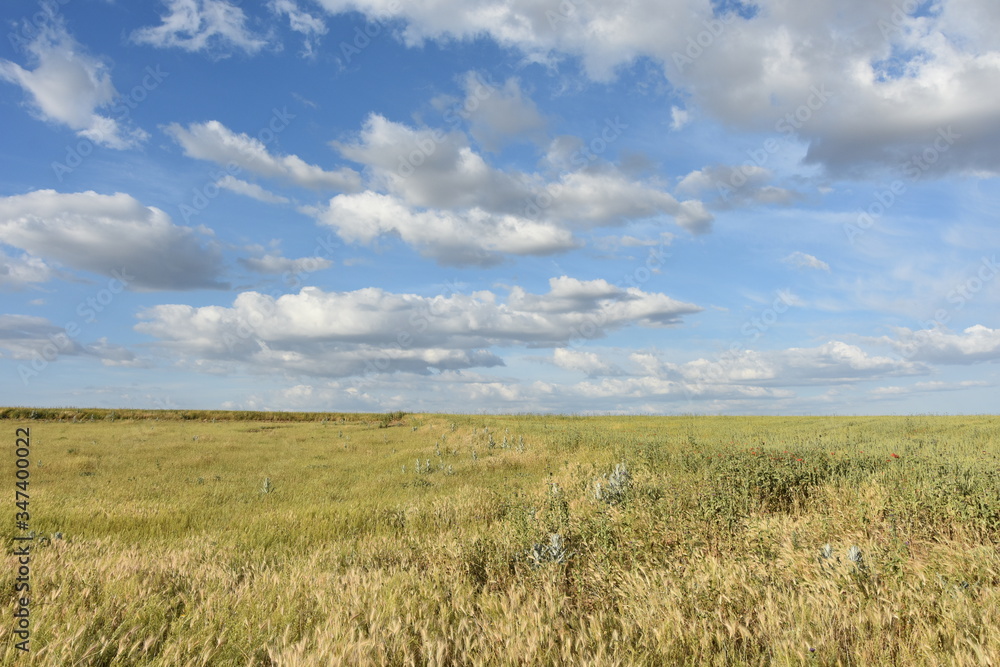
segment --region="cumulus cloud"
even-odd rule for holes
[[[774,176],[772,170],[752,165],[745,165],[738,167],[715,165],[691,172],[684,176],[676,187],[678,192],[697,196],[714,195],[713,204],[721,208],[750,204],[780,205],[792,202],[798,196],[795,192],[769,184]]]
[[[546,121],[530,98],[524,95],[516,78],[508,78],[502,87],[488,83],[473,71],[465,76],[464,86],[466,97],[461,107],[463,113],[467,115],[472,137],[487,150],[496,151],[511,142],[530,140],[540,144],[544,142]]]
[[[282,179],[303,187],[351,192],[357,191],[360,187],[360,176],[354,171],[346,167],[333,171],[327,171],[318,166],[309,164],[294,155],[280,156],[272,155],[263,142],[244,133],[236,133],[217,121],[189,124],[187,128],[173,122],[164,129],[184,149],[185,155],[223,165],[234,164],[253,173],[266,177]]]
[[[40,258],[25,254],[20,257],[10,257],[0,249],[0,287],[12,289],[19,289],[32,284],[47,282],[56,276],[56,272]]]
[[[489,166],[484,158],[473,150],[463,132],[413,128],[389,120],[378,114],[370,114],[366,120],[355,143],[332,143],[344,157],[366,166],[371,173],[371,187],[397,196],[410,205],[437,208],[462,208],[479,207],[492,212],[513,213],[525,206],[526,187],[523,181],[530,177],[517,171],[505,172]]]
[[[537,254],[556,252],[574,247],[571,231],[623,224],[639,219],[668,216],[693,233],[707,232],[713,218],[699,200],[679,201],[653,183],[630,179],[614,167],[565,173],[554,181],[536,174],[496,169],[471,147],[463,132],[412,128],[372,113],[355,142],[332,144],[347,158],[366,166],[371,190],[353,197],[335,197],[323,221],[345,231],[345,238],[368,240],[388,231],[398,232],[407,243],[418,245],[424,253],[446,263],[477,264],[496,262],[496,253]],[[413,211],[407,206],[432,210]],[[454,243],[446,242],[449,235],[456,239]],[[492,232],[496,238],[481,237]]]
[[[205,245],[193,229],[175,225],[167,214],[158,208],[145,206],[127,194],[102,195],[92,191],[76,193],[60,193],[53,190],[38,190],[26,194],[0,198],[0,236],[6,244],[22,249],[34,257],[57,261],[65,266],[125,280],[130,290],[177,290],[226,287],[217,280],[221,267],[221,258],[217,249]]]
[[[114,119],[96,111],[112,106],[119,96],[112,83],[109,65],[92,55],[67,32],[62,18],[45,10],[40,13],[48,19],[39,27],[37,35],[25,46],[35,69],[26,69],[11,61],[0,59],[0,79],[20,86],[30,96],[32,109],[42,119],[68,127],[81,136],[99,145],[117,149],[131,148],[147,140],[148,134],[141,129],[124,126]]]
[[[868,340],[889,345],[905,358],[934,363],[960,365],[1000,360],[1000,329],[992,329],[983,325],[975,325],[965,329],[960,333],[955,333],[945,328],[913,330],[906,328],[897,329],[895,338],[885,336]]]
[[[164,0],[168,13],[161,16],[161,25],[140,28],[131,34],[131,41],[160,48],[178,48],[191,52],[206,51],[217,57],[226,57],[234,50],[241,50],[248,54],[257,53],[267,45],[267,39],[252,32],[246,25],[247,19],[242,9],[225,0]]]
[[[450,0],[389,5],[381,0],[319,0],[330,13],[358,10],[374,17],[402,19],[407,24],[400,34],[406,44],[417,45],[428,39],[476,38],[486,34],[502,46],[517,48],[534,59],[550,62],[561,55],[578,56],[592,80],[612,80],[617,68],[644,56],[659,62],[670,83],[690,96],[691,104],[733,128],[794,135],[808,144],[807,162],[823,165],[830,173],[848,175],[869,169],[901,168],[917,175],[959,171],[1000,172],[1000,127],[994,121],[1000,111],[1000,87],[992,85],[1000,73],[1000,43],[989,27],[999,18],[994,0],[947,0],[934,4],[932,11],[916,11],[925,4],[862,0],[822,0],[811,3],[807,12],[797,3],[761,0],[752,13],[705,0],[640,0],[624,6],[608,2],[574,3],[571,13],[534,2],[487,1],[478,3]],[[931,155],[924,170],[910,160],[926,151]],[[953,137],[949,144],[938,141],[941,136]]]
[[[259,201],[277,204],[288,203],[289,199],[275,194],[265,189],[257,184],[247,182],[227,174],[216,181],[216,185],[235,193],[250,197]]]
[[[351,195],[339,195],[331,199],[328,206],[319,212],[317,218],[320,223],[336,229],[341,238],[350,242],[370,243],[382,236],[395,235],[427,256],[443,265],[464,266],[487,266],[499,263],[505,254],[540,255],[568,250],[577,246],[570,232],[550,223],[538,222],[520,216],[492,214],[478,207],[459,212],[441,211],[413,211],[397,198],[368,191]]]
[[[155,306],[142,312],[136,330],[159,339],[160,344],[201,368],[231,368],[235,363],[264,371],[337,377],[377,371],[427,372],[433,370],[497,366],[503,363],[489,348],[517,346],[558,346],[580,337],[594,338],[630,325],[658,327],[679,323],[683,316],[701,311],[698,306],[677,301],[665,295],[615,287],[602,280],[584,281],[563,277],[551,279],[549,293],[535,295],[514,287],[504,303],[491,291],[425,297],[412,294],[394,294],[373,287],[347,292],[326,292],[312,286],[297,293],[276,298],[253,292],[240,293],[231,307],[207,306],[198,308],[180,304]]]
[[[831,271],[828,264],[812,255],[799,251],[795,251],[782,259],[783,262],[798,268],[805,268],[826,271]]]
[[[551,184],[546,191],[552,193],[552,202],[545,210],[545,214],[579,227],[589,228],[598,226],[621,225],[629,221],[665,215],[672,216],[679,225],[692,233],[703,233],[709,230],[713,217],[699,200],[679,202],[669,193],[630,179],[616,170],[601,172],[574,172],[563,176],[558,183]]]

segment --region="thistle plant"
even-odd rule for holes
[[[850,561],[853,562],[859,571],[863,572],[867,572],[867,566],[864,560],[863,555],[859,547],[852,545],[847,552],[847,556]]]
[[[853,544],[847,551],[847,559],[853,563],[858,571],[862,573],[866,573],[868,568],[864,560],[863,554],[860,548]],[[835,561],[838,565],[841,561],[840,557],[835,555],[835,551],[830,544],[826,544],[820,551],[819,562],[822,567],[829,565],[833,569]]]
[[[269,494],[273,492],[274,488],[271,481],[269,477],[266,477],[260,489],[260,494]]]
[[[566,552],[563,539],[558,533],[551,533],[549,544],[538,543],[534,544],[528,551],[526,555],[528,560],[533,566],[538,567],[546,563],[557,563],[562,564],[573,555]]]
[[[624,463],[619,463],[611,473],[596,481],[594,485],[594,496],[596,500],[613,504],[618,504],[624,501],[631,486],[631,476]]]

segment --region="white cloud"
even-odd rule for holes
[[[494,151],[511,142],[530,140],[540,144],[544,142],[546,122],[532,100],[523,94],[518,79],[509,78],[502,87],[487,82],[474,72],[469,72],[465,78],[464,85],[466,97],[461,107],[462,114],[467,114],[471,136],[487,150]]]
[[[523,381],[495,370],[492,376],[474,369],[420,376],[406,372],[334,381],[323,387],[315,401],[329,400],[330,395],[352,397],[351,405],[376,410],[401,409],[445,411],[465,400],[473,403],[477,410],[492,412],[540,411],[609,414],[692,412],[773,414],[782,410],[800,411],[806,406],[824,405],[831,395],[855,394],[862,401],[894,395],[893,391],[871,393],[860,388],[867,383],[893,378],[927,374],[929,369],[921,364],[872,355],[852,345],[834,341],[811,348],[792,348],[766,351],[745,349],[718,359],[696,359],[681,363],[663,361],[660,350],[632,352],[621,366],[604,355],[580,349],[557,348],[550,359],[555,366],[589,376],[580,382],[555,384],[543,381]],[[915,391],[937,391],[985,386],[982,382],[971,381],[958,383],[917,382]],[[828,390],[817,397],[817,390]]]
[[[40,258],[25,254],[18,258],[8,257],[0,247],[0,287],[19,289],[31,284],[47,282],[57,275],[55,271]]]
[[[489,211],[511,213],[524,206],[525,187],[523,179],[528,177],[517,172],[507,173],[490,167],[483,158],[472,149],[462,132],[411,128],[403,124],[390,121],[378,114],[372,114],[367,118],[356,143],[333,143],[334,147],[345,157],[368,167],[372,174],[371,187],[398,196],[409,205],[439,208],[460,208],[479,207]]]
[[[989,382],[981,381],[968,381],[954,382],[931,381],[927,382],[918,382],[908,386],[900,386],[896,385],[873,388],[869,393],[874,397],[882,397],[903,396],[921,393],[945,391],[959,391],[977,387],[989,386]]]
[[[624,235],[618,239],[618,243],[623,247],[640,247],[663,246],[670,245],[676,236],[668,232],[661,232],[657,239],[642,239],[634,237],[630,235]]]
[[[91,191],[65,194],[50,190],[38,190],[26,194],[0,198],[0,235],[6,244],[20,248],[35,257],[50,259],[69,267],[111,277],[127,276],[129,289],[188,289],[225,287],[217,280],[222,260],[217,250],[205,247],[192,229],[174,225],[168,215],[158,208],[145,206],[127,194],[102,195]]]
[[[331,260],[319,257],[307,257],[292,259],[272,254],[267,254],[258,258],[241,258],[237,261],[245,267],[253,271],[266,274],[279,275],[287,273],[295,274],[310,273],[329,268],[334,264]]]
[[[328,207],[317,213],[319,223],[332,227],[345,241],[368,243],[386,235],[398,235],[404,242],[444,265],[467,266],[475,265],[484,266],[500,263],[504,254],[539,255],[568,250],[577,246],[570,232],[550,223],[538,222],[520,216],[491,214],[478,207],[459,212],[441,211],[413,211],[396,198],[369,191],[364,193],[336,196],[330,200]]]
[[[616,170],[610,170],[605,172],[575,172],[564,175],[560,181],[549,186],[546,190],[553,193],[551,205],[544,210],[545,215],[562,220],[569,224],[586,228],[597,226],[618,225],[634,220],[666,215],[672,216],[679,225],[694,234],[708,232],[714,218],[700,201],[694,200],[679,202],[671,195],[650,185],[630,179]]]
[[[992,329],[983,325],[975,325],[965,329],[960,333],[954,333],[944,328],[913,330],[906,328],[896,329],[896,338],[884,337],[869,340],[889,345],[905,358],[934,363],[958,365],[1000,360],[1000,329]]]
[[[169,13],[161,16],[161,25],[141,28],[131,33],[131,41],[160,48],[176,47],[189,52],[208,51],[219,57],[226,57],[232,49],[238,49],[250,54],[256,53],[267,45],[267,39],[263,36],[253,34],[246,26],[246,16],[242,9],[224,0],[163,0]]]
[[[662,361],[655,353],[634,353],[630,359],[642,370],[637,375],[677,383],[677,389],[697,396],[709,390],[728,392],[734,387],[755,387],[762,390],[769,387],[822,386],[832,383],[851,383],[889,377],[922,374],[928,372],[927,366],[916,362],[871,355],[857,346],[838,341],[831,341],[822,345],[810,348],[794,348],[766,351],[741,348],[712,359],[701,358],[680,364]]]
[[[696,305],[676,301],[663,294],[617,288],[602,280],[584,281],[564,277],[551,279],[549,293],[536,295],[514,287],[504,304],[490,291],[425,297],[412,294],[394,294],[372,287],[349,292],[325,292],[313,286],[277,299],[254,292],[243,292],[229,308],[216,306],[159,305],[142,311],[136,330],[159,339],[163,346],[176,352],[195,368],[213,370],[231,369],[235,363],[270,372],[338,377],[373,371],[425,372],[429,369],[451,369],[497,366],[504,362],[488,349],[497,346],[560,346],[577,337],[595,338],[630,325],[657,327],[678,323],[683,316],[701,311]]]
[[[303,56],[311,58],[315,56],[315,50],[321,36],[326,34],[328,30],[324,21],[320,18],[316,17],[301,9],[294,0],[269,0],[268,7],[272,12],[278,15],[287,15],[291,29],[303,35],[304,39]]]
[[[119,96],[111,81],[110,68],[101,60],[92,56],[67,32],[61,17],[48,14],[36,37],[25,46],[36,68],[28,70],[11,61],[0,59],[0,79],[19,85],[30,95],[34,111],[44,120],[64,125],[97,144],[117,149],[131,148],[146,140],[149,135],[141,129],[124,127],[111,117],[99,114],[96,110],[111,107]]]
[[[683,128],[690,120],[690,113],[688,110],[682,109],[674,105],[671,109],[671,129],[677,131]]]
[[[912,156],[934,149],[940,130],[961,135],[940,152],[926,174],[952,170],[1000,173],[1000,127],[994,121],[1000,111],[1000,87],[993,85],[1000,72],[1000,40],[987,28],[998,13],[994,0],[946,0],[934,4],[934,11],[904,17],[889,0],[816,0],[805,12],[800,3],[760,0],[752,17],[744,18],[704,0],[640,0],[623,5],[606,0],[572,4],[572,12],[560,13],[557,7],[537,2],[447,0],[393,4],[380,0],[319,0],[329,12],[357,10],[384,20],[391,17],[407,21],[401,36],[406,44],[417,45],[428,39],[473,39],[486,34],[502,46],[518,48],[530,57],[551,62],[560,55],[579,56],[589,76],[598,82],[612,79],[617,68],[644,56],[659,62],[671,84],[691,97],[691,105],[735,128],[795,135],[809,144],[807,161],[820,164],[833,173],[849,173],[870,168],[898,168]]]
[[[146,363],[139,359],[129,350],[119,345],[110,343],[104,337],[90,344],[81,344],[73,339],[64,328],[55,326],[46,318],[21,315],[0,314],[0,349],[5,351],[0,356],[18,360],[28,360],[40,358],[50,362],[61,356],[90,356],[101,360],[105,366],[142,366]]]
[[[581,372],[590,377],[619,375],[623,373],[613,365],[606,362],[595,352],[587,352],[565,348],[556,348],[553,353],[552,362],[557,366],[566,370]]]
[[[265,189],[259,185],[247,182],[227,174],[218,180],[215,184],[220,187],[245,196],[267,203],[273,203],[277,204],[288,203],[289,199],[275,194]]]
[[[714,204],[722,209],[740,204],[788,204],[797,197],[795,192],[769,184],[774,176],[772,170],[748,164],[737,167],[722,165],[710,166],[690,172],[681,179],[677,186],[677,191],[692,195],[715,195]]]
[[[698,200],[680,202],[653,183],[637,181],[612,168],[564,173],[558,180],[546,181],[541,175],[492,168],[469,144],[462,132],[411,128],[373,113],[367,120],[356,142],[333,144],[345,157],[368,167],[372,189],[385,191],[408,206],[458,210],[437,214],[441,216],[480,217],[486,213],[507,220],[523,219],[522,225],[537,229],[588,229],[599,226],[622,225],[634,220],[665,215],[672,216],[678,224],[694,233],[707,232],[713,217]],[[565,241],[561,239],[556,247],[565,248]]]
[[[828,264],[812,255],[799,251],[795,251],[782,259],[783,262],[791,265],[797,268],[806,268],[827,271],[831,271]]]
[[[303,187],[353,192],[360,188],[360,177],[356,172],[346,167],[335,171],[327,171],[315,165],[308,164],[296,155],[276,156],[271,154],[263,142],[244,133],[235,133],[219,122],[214,120],[203,123],[192,123],[185,128],[176,123],[166,126],[164,130],[181,145],[187,156],[224,165],[234,164],[253,173],[270,178],[281,178]]]

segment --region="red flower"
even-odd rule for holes
[[[899,455],[893,453],[890,455],[894,458],[899,458]]]

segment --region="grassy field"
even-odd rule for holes
[[[8,439],[6,548],[14,549],[14,429],[31,427],[31,528],[37,532],[31,568],[31,653],[27,657],[13,647],[15,558],[2,570],[2,665],[566,665],[1000,665],[1000,417],[784,418],[255,414],[0,410],[0,426]]]

